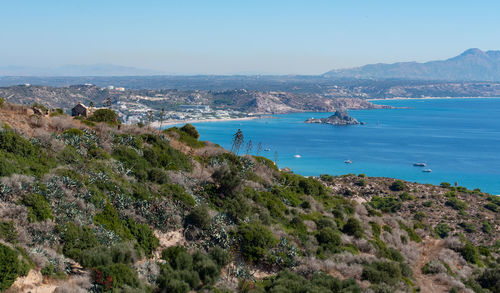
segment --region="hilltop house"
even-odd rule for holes
[[[72,108],[71,112],[72,116],[78,116],[87,117],[91,116],[95,108],[86,106],[80,102],[76,105],[76,106]]]

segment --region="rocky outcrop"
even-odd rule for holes
[[[317,118],[319,119],[311,118],[306,120],[305,123],[318,123],[336,125],[342,126],[351,125],[365,124],[364,122],[360,122],[356,119],[352,117],[344,110],[337,110],[332,116],[325,118]]]

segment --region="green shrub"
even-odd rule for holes
[[[419,211],[414,214],[414,219],[418,221],[421,221],[426,218],[426,214],[423,212],[421,211]]]
[[[0,97],[0,108],[2,108],[6,100],[4,99],[6,98]]]
[[[137,261],[137,255],[135,250],[131,243],[120,243],[110,247],[100,246],[85,250],[81,253],[80,260],[81,265],[86,268],[93,268],[101,266],[107,266],[116,263],[131,264]]]
[[[434,260],[428,262],[423,266],[421,270],[423,274],[437,274],[441,272],[442,272],[441,266],[443,266],[440,263]]]
[[[268,252],[269,249],[274,246],[279,242],[268,229],[264,226],[260,224],[256,223],[249,223],[247,224],[239,224],[237,233],[239,240],[242,254],[248,261],[252,262],[256,262],[261,261]]]
[[[58,154],[57,153],[57,157],[61,163],[67,164],[70,165],[78,165],[82,163],[84,159],[83,158],[78,152],[76,148],[68,145]]]
[[[402,275],[401,270],[399,264],[395,262],[383,261],[376,261],[364,266],[362,274],[362,279],[367,280],[375,284],[385,283],[390,285],[394,285],[398,283]]]
[[[456,210],[462,211],[466,209],[467,209],[467,205],[465,202],[460,200],[456,198],[450,198],[450,199],[446,201],[445,205],[449,206]]]
[[[499,206],[496,204],[492,202],[488,202],[484,207],[487,209],[488,209],[494,212],[498,212],[499,210]]]
[[[159,193],[162,196],[169,197],[176,201],[177,201],[189,207],[195,205],[196,203],[192,195],[188,194],[184,189],[183,187],[177,184],[165,184],[161,186]]]
[[[188,123],[179,129],[182,131],[186,133],[192,137],[196,139],[198,139],[200,135],[199,134],[196,128],[191,124]]]
[[[472,223],[467,222],[463,222],[458,225],[460,226],[468,233],[472,233],[476,230],[476,226]]]
[[[395,180],[389,187],[389,189],[393,191],[402,191],[406,189],[408,189],[407,188],[406,184],[403,181],[399,180]]]
[[[66,130],[62,133],[76,136],[83,136],[85,134],[81,129],[75,128],[71,128]]]
[[[119,263],[104,266],[100,266],[96,268],[92,271],[92,278],[94,282],[98,287],[102,291],[121,289],[128,287],[135,288],[139,288],[141,284],[138,277],[136,272],[130,267],[124,264]]]
[[[155,183],[162,184],[167,183],[169,179],[168,176],[164,170],[160,168],[150,168],[148,172],[148,180]]]
[[[7,246],[0,243],[0,291],[3,291],[7,289],[13,284],[17,277],[21,276],[26,275],[28,270],[24,265],[23,261],[19,260],[18,253],[14,250]]]
[[[480,264],[480,259],[479,254],[477,248],[473,245],[470,243],[468,241],[460,251],[460,253],[464,259],[468,262],[475,264]]]
[[[364,230],[362,226],[360,221],[357,219],[352,217],[348,219],[347,223],[343,226],[342,231],[344,233],[349,235],[354,236],[357,238],[361,238],[364,234]]]
[[[406,231],[410,239],[411,240],[415,242],[419,243],[423,240],[418,235],[413,228],[405,225],[404,223],[400,222],[399,223],[400,228]]]
[[[159,289],[162,290],[166,288],[172,290],[182,290],[197,289],[200,285],[201,280],[204,286],[214,284],[220,274],[220,268],[227,263],[227,254],[219,249],[214,249],[210,255],[216,255],[218,261],[214,261],[211,257],[198,251],[191,255],[187,251],[183,246],[172,246],[162,251],[162,257],[167,263],[161,266],[161,271],[157,281]],[[177,291],[181,293],[186,291]]]
[[[8,221],[4,222],[0,222],[0,239],[2,239],[8,242],[13,243],[17,242],[17,238],[18,234],[13,221]]]
[[[379,224],[375,222],[370,222],[372,233],[374,236],[375,237],[379,237],[381,233],[381,228]]]
[[[43,196],[38,194],[25,194],[20,202],[28,208],[28,216],[29,220],[34,222],[38,221],[42,221],[48,219],[54,219],[51,213],[51,209],[49,204]]]
[[[500,292],[500,269],[497,265],[497,268],[487,269],[478,277],[477,282],[482,286],[480,287],[485,288],[493,292]]]
[[[400,200],[393,196],[383,197],[375,196],[371,199],[370,204],[371,206],[382,211],[383,212],[389,212],[393,213],[397,211],[401,208],[401,204]]]
[[[220,268],[224,267],[228,264],[230,260],[227,252],[222,249],[223,248],[218,247],[214,247],[210,252],[210,255],[211,257],[218,266]]]
[[[493,230],[493,228],[491,224],[488,221],[484,221],[482,225],[482,231],[488,234],[491,234]]]
[[[46,276],[52,278],[62,279],[66,277],[66,275],[64,272],[64,271],[59,270],[53,265],[49,263],[49,264],[42,268],[41,271],[40,271],[43,276]]]
[[[440,186],[443,188],[450,188],[451,186],[451,184],[447,182],[444,182],[440,183]]]
[[[433,205],[433,201],[431,200],[427,201],[426,201],[421,204],[425,207],[431,207]]]
[[[133,237],[137,242],[137,246],[146,256],[151,257],[153,253],[159,245],[159,240],[154,234],[150,227],[146,224],[140,224],[135,222],[132,218],[128,218],[125,223],[128,229]]]
[[[90,227],[84,226],[82,227],[70,222],[59,228],[61,233],[61,238],[63,245],[63,251],[64,255],[71,258],[79,261],[81,256],[83,251],[98,246],[98,242],[96,237],[93,231]]]
[[[207,207],[206,207],[202,205],[196,207],[190,212],[186,218],[187,223],[193,225],[202,229],[207,229],[210,227],[211,219]]]
[[[399,196],[399,198],[403,201],[410,201],[415,199],[414,196],[405,191],[406,192],[401,193]]]
[[[446,238],[451,230],[451,228],[445,223],[439,223],[434,229],[435,233],[440,237],[442,238]]]
[[[334,253],[339,252],[340,250],[341,242],[342,244],[340,233],[339,233],[330,227],[325,227],[320,230],[316,236],[316,238],[318,242],[322,248]]]
[[[361,291],[355,280],[351,279],[340,280],[322,272],[315,272],[310,279],[307,279],[302,276],[288,270],[282,270],[277,275],[266,278],[262,282],[262,291],[253,290],[249,292],[265,292],[284,293],[319,292],[360,293]]]
[[[98,224],[103,225],[107,229],[113,231],[123,239],[133,239],[132,235],[129,229],[125,226],[120,218],[116,209],[112,205],[108,203],[104,207],[102,211],[94,216],[94,221]]]
[[[116,125],[121,123],[116,112],[110,109],[97,109],[88,119],[89,121],[96,122],[104,122],[111,125]]]

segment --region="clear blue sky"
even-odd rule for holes
[[[500,49],[500,1],[438,1],[370,0],[316,1],[272,0],[184,1],[70,0],[1,0],[0,5],[0,66],[14,65],[49,66],[104,63],[156,69],[170,73],[185,74],[209,73],[215,74],[252,73],[294,74],[319,74],[334,68],[351,67],[369,63],[407,61],[424,61],[447,58],[458,54],[468,48],[475,47],[485,50]]]

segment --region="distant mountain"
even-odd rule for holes
[[[400,62],[392,64],[372,64],[354,68],[344,69],[336,69],[323,74],[324,77],[333,78],[384,79],[396,78],[405,79],[447,80],[466,81],[500,81],[500,51],[484,51],[475,48],[470,49],[455,57],[445,60],[422,63],[414,62]]]
[[[131,67],[108,64],[95,64],[91,65],[68,65],[52,68],[21,66],[8,66],[0,67],[0,76],[138,76],[157,75],[166,74],[163,72],[154,70]]]

